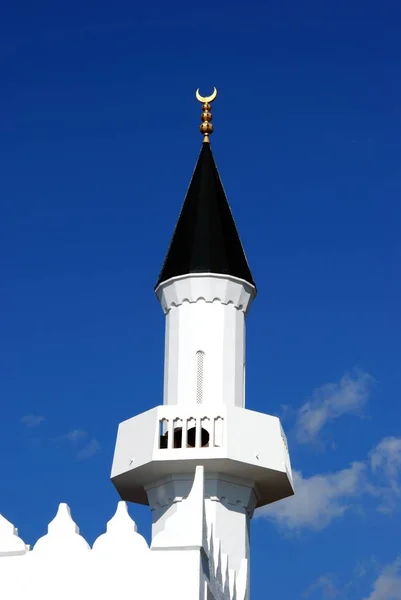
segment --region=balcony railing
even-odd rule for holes
[[[200,448],[223,447],[224,441],[224,417],[219,415],[208,417],[178,417],[170,418],[164,417],[159,419],[159,449],[177,449]]]

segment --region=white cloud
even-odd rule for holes
[[[24,425],[25,427],[30,428],[38,427],[45,419],[43,416],[35,415],[25,415],[20,419],[20,423]]]
[[[83,430],[77,429],[73,430],[72,430],[66,434],[65,434],[64,438],[73,443],[77,442],[81,440],[87,436],[87,432]]]
[[[100,443],[94,438],[93,438],[78,452],[76,456],[77,460],[85,460],[90,458],[97,454],[100,450]]]
[[[353,571],[354,577],[361,578],[366,576],[367,572],[367,568],[361,562],[357,561]]]
[[[77,460],[84,460],[88,459],[92,457],[100,451],[100,443],[94,438],[90,439],[87,443],[78,450],[79,447],[88,436],[88,432],[84,430],[80,429],[75,429],[70,431],[63,435],[53,439],[54,442],[68,442],[75,448],[76,454],[75,456]]]
[[[372,593],[364,600],[401,600],[401,556],[399,556],[394,563],[385,567],[374,583]]]
[[[53,441],[66,441],[70,442],[74,444],[80,441],[86,437],[88,435],[86,431],[79,429],[73,429],[75,430],[71,430],[65,434],[54,439]]]
[[[342,516],[352,505],[352,499],[361,494],[365,484],[366,466],[363,462],[355,462],[350,467],[337,472],[320,475],[315,475],[305,479],[300,472],[294,470],[293,475],[295,490],[295,495],[284,500],[272,504],[257,511],[257,516],[264,516],[271,519],[284,529],[293,530],[308,528],[316,530],[322,529],[335,519]]]
[[[371,453],[370,457],[371,461],[372,470],[376,472],[381,469],[392,483],[398,487],[398,479],[401,469],[401,438],[391,437],[386,437],[381,441]]]
[[[326,424],[346,414],[355,414],[359,413],[366,402],[368,398],[370,388],[373,378],[368,374],[362,371],[356,370],[353,375],[348,374],[344,375],[338,383],[328,383],[316,389],[313,393],[311,398],[299,409],[297,417],[295,430],[298,443],[312,443],[317,441],[319,434]]]
[[[372,488],[372,494],[380,498],[381,502],[378,508],[379,512],[391,512],[399,506],[399,501],[401,497],[401,438],[391,437],[386,437],[370,452],[370,463],[372,471],[376,479],[376,483]]]
[[[331,575],[322,575],[309,587],[303,595],[303,597],[308,598],[316,592],[320,592],[319,597],[327,599],[332,598],[338,597],[340,593],[334,583],[333,579]]]
[[[257,511],[255,515],[266,517],[273,521],[282,529],[292,531],[308,528],[314,530],[320,530],[328,525],[335,519],[343,516],[345,512],[359,503],[364,495],[368,495],[378,500],[377,510],[381,512],[390,512],[399,508],[401,495],[401,438],[389,437],[383,439],[370,453],[366,460],[352,463],[349,467],[333,473],[317,474],[310,477],[304,477],[300,471],[293,471],[295,495],[289,498],[272,504]]]

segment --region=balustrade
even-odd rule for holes
[[[194,417],[175,417],[171,418],[163,417],[159,419],[159,449],[177,449],[198,448],[223,447],[223,434],[224,418],[219,415],[214,416]]]

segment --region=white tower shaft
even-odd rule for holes
[[[195,404],[222,404],[244,407],[245,335],[245,315],[255,294],[254,288],[245,282],[233,277],[209,274],[192,274],[170,280],[160,285],[157,294],[166,315],[165,365],[164,382],[164,404],[169,405],[175,404],[187,406]]]

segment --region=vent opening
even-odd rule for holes
[[[196,352],[196,402],[201,405],[203,402],[204,374],[205,353],[200,350]]]

